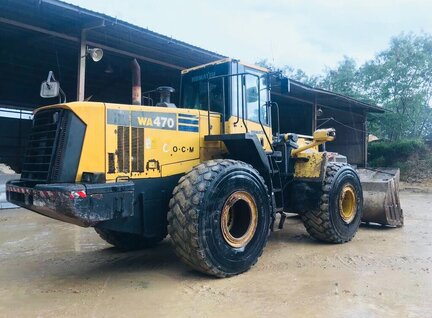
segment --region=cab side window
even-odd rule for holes
[[[258,77],[248,74],[245,77],[245,84],[246,106],[246,117],[247,119],[255,122],[259,122],[259,114],[261,117],[261,121],[263,124],[267,124],[267,109],[266,105],[267,101],[267,89],[266,82],[263,77]],[[257,74],[258,76],[263,75],[261,74]]]
[[[246,101],[246,109],[247,119],[253,121],[258,122],[259,120],[258,114],[259,106],[259,97],[258,86],[257,84],[258,82],[256,77],[251,75],[246,75],[245,78]]]

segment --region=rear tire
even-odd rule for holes
[[[319,206],[316,210],[306,212],[301,215],[304,225],[309,234],[316,239],[326,242],[335,243],[344,243],[350,241],[355,235],[361,223],[363,199],[361,183],[357,174],[351,166],[341,163],[329,163],[327,166],[325,179],[322,185]]]
[[[105,229],[99,228],[95,228],[95,230],[103,240],[117,248],[123,251],[129,251],[142,249],[154,247],[157,244],[164,239],[164,237],[150,238],[145,238],[139,235],[130,233],[121,232]]]
[[[231,160],[211,160],[197,166],[179,180],[178,184],[173,193],[168,214],[168,230],[174,245],[176,253],[182,261],[201,272],[218,277],[224,277],[236,275],[246,271],[254,264],[262,253],[270,231],[270,203],[267,188],[263,179],[255,169],[243,162]]]

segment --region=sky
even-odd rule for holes
[[[308,75],[319,75],[329,68],[333,68],[346,56],[354,58],[359,65],[374,57],[376,53],[387,48],[391,37],[396,36],[403,32],[432,33],[432,1],[422,0],[266,0],[183,0],[179,1],[169,0],[64,0],[70,3],[115,17],[128,22],[220,54],[252,63],[264,59],[279,67],[287,65],[304,70]]]

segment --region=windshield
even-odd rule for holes
[[[182,80],[182,93],[181,108],[188,108],[204,110],[208,110],[208,104],[210,101],[210,110],[215,112],[222,113],[224,112],[224,104],[223,97],[225,93],[225,105],[227,102],[227,83],[225,83],[225,92],[223,87],[223,82],[221,78],[219,78],[208,81],[208,79],[216,76],[228,74],[229,64],[220,64],[216,65],[211,65],[201,69],[195,70],[183,75]]]
[[[245,119],[256,122],[260,122],[260,118],[263,124],[268,124],[269,118],[267,111],[267,103],[269,99],[268,92],[267,82],[263,72],[247,67],[243,67],[235,71],[240,75],[236,76],[230,75],[230,63],[224,63],[222,64],[210,65],[206,67],[190,71],[182,76],[181,103],[180,107],[193,109],[208,110],[209,103],[211,111],[220,113],[227,118],[234,116],[245,117]],[[221,75],[228,75],[223,82]]]

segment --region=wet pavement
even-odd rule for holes
[[[262,257],[249,272],[229,279],[216,279],[194,272],[178,261],[168,239],[155,248],[143,251],[124,253],[118,252],[103,241],[91,230],[63,223],[20,209],[0,211],[0,317],[245,317],[432,317],[432,194],[403,192],[401,196],[406,226],[400,229],[390,229],[363,225],[352,242],[340,246],[318,243],[309,237],[298,218],[288,218],[284,230],[273,233]]]
[[[16,208],[17,206],[7,201],[6,196],[6,182],[10,180],[15,180],[20,178],[20,174],[8,174],[2,173],[2,167],[4,170],[4,165],[3,168],[1,163],[0,166],[0,210],[8,208]]]

